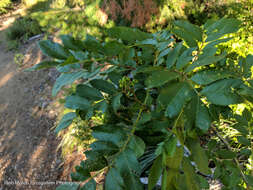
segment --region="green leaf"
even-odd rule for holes
[[[165,90],[167,95],[168,103],[165,113],[165,116],[171,118],[176,116],[179,114],[186,102],[190,100],[193,94],[193,92],[189,85],[187,83],[183,82],[179,82],[179,83],[172,84],[168,86]]]
[[[79,96],[75,95],[71,95],[73,96],[69,96],[66,98],[65,107],[71,109],[76,110],[74,109],[88,110],[90,106],[90,104],[88,100]]]
[[[105,190],[113,190],[117,189],[118,190],[122,190],[126,189],[124,183],[123,179],[120,174],[117,170],[118,169],[112,168],[111,168],[107,174],[106,176],[105,185]]]
[[[147,112],[143,113],[142,113],[141,117],[137,124],[140,125],[141,125],[151,120],[152,118],[152,117],[151,113]]]
[[[91,81],[90,82],[90,83],[93,87],[106,93],[112,95],[116,92],[117,92],[117,90],[112,83],[109,82],[105,80],[101,79],[95,79]]]
[[[211,172],[208,166],[209,162],[208,163],[208,158],[204,150],[200,145],[200,143],[196,140],[192,139],[188,139],[187,144],[189,149],[190,149],[192,157],[197,166],[197,167],[201,173],[206,174],[211,174]]]
[[[251,141],[245,137],[243,136],[237,136],[237,139],[239,143],[244,145],[249,146],[251,145]]]
[[[62,118],[60,122],[56,128],[55,131],[57,133],[62,130],[66,128],[73,122],[74,118],[76,118],[76,113],[74,112],[70,112],[66,114],[62,117]]]
[[[133,135],[128,145],[129,148],[134,151],[137,158],[138,158],[144,154],[145,148],[145,144],[143,140],[139,137],[134,135],[134,137]]]
[[[162,155],[161,155],[157,157],[153,163],[152,167],[151,167],[148,179],[148,190],[152,190],[155,186],[161,175],[163,170],[162,161]]]
[[[199,186],[196,183],[196,175],[193,167],[190,162],[187,158],[185,158],[183,159],[183,163],[182,165],[186,180],[185,182],[187,187],[187,190],[200,190]]]
[[[73,55],[75,59],[79,60],[80,61],[89,59],[88,58],[88,52],[78,51],[76,51],[70,50],[71,54]]]
[[[240,151],[240,155],[244,155],[248,157],[251,155],[251,150],[246,148],[245,149],[241,149]]]
[[[178,73],[171,71],[166,70],[162,71],[157,71],[153,72],[151,76],[147,78],[147,80],[145,82],[146,86],[149,88],[157,87],[162,85],[166,83],[179,77],[180,75]]]
[[[120,79],[121,81],[122,75],[120,73],[113,71],[114,72],[110,72],[108,75],[108,78],[116,85],[118,86],[119,84]]]
[[[249,133],[249,132],[246,126],[244,126],[240,123],[236,123],[238,124],[232,125],[230,126],[235,129],[244,135],[248,135]]]
[[[214,104],[218,105],[222,105],[226,106],[232,104],[237,104],[242,102],[243,101],[241,97],[234,92],[233,89],[236,88],[242,84],[242,81],[237,79],[225,79],[220,81],[219,81],[212,84],[204,88],[201,92],[202,95],[206,96],[208,100]]]
[[[90,174],[89,170],[86,170],[88,169],[82,166],[75,166],[76,173],[75,171],[75,173],[71,173],[71,177],[73,181],[83,181],[87,180],[90,176]]]
[[[197,107],[199,103],[199,98],[196,93],[185,107],[184,110],[184,115],[187,122],[185,122],[185,130],[188,132],[186,133],[190,133],[193,131],[191,130],[195,128],[196,119]]]
[[[226,34],[233,33],[237,31],[238,30],[241,23],[241,21],[231,18],[224,18],[215,22],[211,25],[207,27],[206,27],[208,38],[207,36],[206,42],[211,41],[218,39]]]
[[[78,190],[79,185],[74,183],[70,184],[63,184],[57,187],[56,190]]]
[[[115,160],[115,168],[117,168],[120,173],[120,174],[124,180],[124,183],[126,187],[131,187],[131,190],[142,190],[143,188],[143,186],[140,181],[139,176],[141,169],[134,152],[133,151],[129,149],[126,149],[122,152],[121,152]]]
[[[251,121],[252,117],[252,112],[246,108],[245,108],[242,113],[242,115],[247,121]]]
[[[195,74],[191,79],[191,80],[200,85],[207,85],[218,80],[226,78],[233,77],[234,75],[235,74],[227,71],[212,70],[208,70],[206,71],[201,71]]]
[[[69,64],[64,66],[61,65],[56,68],[58,71],[62,73],[67,72],[71,72],[73,70],[77,69],[81,69],[81,65],[78,63],[71,63],[73,64]]]
[[[241,88],[238,90],[238,94],[239,94],[248,100],[248,101],[253,102],[253,88],[247,86],[243,84],[239,87]]]
[[[146,45],[156,45],[158,43],[156,39],[147,39],[145,40],[144,40],[140,42],[139,43],[139,44]]]
[[[194,70],[194,69],[198,67],[203,66],[209,65],[217,62],[221,60],[226,57],[226,53],[223,53],[223,54],[216,56],[215,55],[205,56],[203,53],[203,56],[199,57],[199,59],[191,64],[191,66],[190,64],[188,68],[187,66],[186,72],[190,72]]]
[[[167,68],[169,68],[173,67],[177,60],[181,49],[183,47],[182,44],[183,43],[176,44],[176,47],[169,52],[167,57],[166,64]]]
[[[39,63],[28,69],[25,70],[28,71],[32,71],[41,69],[55,67],[61,64],[61,63],[54,61],[43,61]]]
[[[209,42],[208,43],[204,48],[204,50],[211,49],[211,48],[215,48],[216,46],[217,45],[221,43],[223,43],[227,42],[232,39],[234,39],[232,37],[230,38],[225,38],[213,41]]]
[[[84,78],[88,76],[87,72],[83,71],[75,71],[77,72],[68,73],[64,73],[59,76],[61,77],[58,77],[53,87],[52,92],[52,96],[56,96],[57,94],[63,86],[71,84],[76,80],[84,77]]]
[[[193,58],[192,53],[196,48],[188,48],[190,49],[186,49],[180,56],[177,61],[176,67],[177,69],[181,69],[188,65],[188,64],[192,59]]]
[[[182,21],[182,20],[180,21],[175,21],[175,28],[172,29],[172,32],[178,36],[178,37],[183,39],[187,44],[190,47],[196,47],[198,41],[202,41],[202,33],[201,29],[197,26],[192,24],[187,21]]]
[[[42,40],[44,41],[40,41],[38,44],[40,48],[43,53],[44,54],[50,57],[63,60],[69,58],[67,57],[71,54],[66,50],[65,51],[64,47],[57,43],[55,43],[49,40]]]
[[[104,100],[99,102],[94,106],[103,113],[105,113],[107,111],[108,105],[106,101],[107,100]]]
[[[174,28],[172,31],[176,36],[184,40],[189,47],[195,47],[197,46],[197,42],[193,39],[191,35],[185,31],[177,28]]]
[[[156,46],[158,51],[160,51],[160,52],[167,48],[169,48],[167,47],[171,45],[170,44],[174,42],[174,39],[170,38],[171,39],[161,42],[159,42]]]
[[[253,186],[253,176],[249,175],[246,175],[246,179],[248,184],[251,186]]]
[[[162,51],[159,55],[157,59],[160,59],[168,54],[171,50],[170,48],[166,48],[166,49]]]
[[[205,177],[198,175],[197,176],[199,183],[199,185],[201,189],[209,189],[209,183]]]
[[[118,39],[123,39],[121,40],[126,41],[130,43],[134,43],[136,40],[141,41],[151,38],[152,36],[151,34],[143,32],[137,29],[133,28],[132,28],[121,26],[117,27],[114,27],[107,30],[107,33],[109,36],[110,37]]]
[[[104,47],[104,51],[105,55],[110,56],[115,56],[117,55],[125,49],[125,46],[123,44],[116,41],[110,41],[112,42],[107,42]]]
[[[87,85],[83,84],[79,84],[76,88],[76,94],[81,97],[83,97],[90,100],[100,100],[104,98],[100,91]]]
[[[164,147],[166,151],[166,155],[169,157],[173,157],[175,153],[177,146],[177,144],[178,140],[176,136],[172,136],[167,140],[165,141],[164,146]]]
[[[66,46],[68,49],[77,50],[81,50],[85,47],[84,46],[81,41],[74,39],[72,36],[68,35],[61,35],[60,37],[62,42],[65,48]]]
[[[86,50],[87,49],[89,51],[99,53],[103,53],[104,49],[104,47],[102,45],[95,37],[88,34],[86,36],[85,42],[84,40],[83,44]]]
[[[174,22],[177,27],[181,28],[192,35],[192,37],[198,41],[202,41],[202,31],[200,27],[196,25],[194,25],[188,22],[188,21],[179,20]]]
[[[108,166],[108,163],[105,157],[101,154],[95,151],[91,150],[84,152],[87,159],[85,161],[81,161],[80,165],[88,171],[88,173],[91,172],[98,171]]]
[[[209,114],[208,109],[202,102],[201,100],[198,100],[198,103],[196,109],[197,109],[196,112],[196,122],[195,120],[196,127],[197,127],[202,130],[202,131],[207,132],[211,125],[212,120]]]
[[[216,152],[220,158],[227,159],[232,159],[236,157],[236,153],[233,152],[229,150],[217,150]]]
[[[65,60],[64,60],[63,64],[62,62],[60,66],[73,65],[76,63],[78,64],[78,60],[76,59],[75,58],[75,57],[71,55],[72,56],[70,56]]]
[[[152,66],[142,67],[140,65],[139,69],[138,67],[136,72],[139,73],[143,73],[152,74],[152,72],[163,71],[164,69],[164,67],[158,66],[154,66],[156,67]]]
[[[113,97],[112,102],[112,106],[115,113],[116,113],[118,109],[119,109],[121,105],[121,100],[120,102],[122,95],[122,93],[118,94],[117,95]]]
[[[102,155],[112,155],[116,153],[118,150],[119,152],[119,147],[117,147],[114,143],[106,141],[95,141],[95,142],[90,145],[90,146],[92,149],[92,150],[97,152]]]
[[[162,186],[161,190],[168,190],[168,189],[172,190],[176,190],[174,185],[175,183],[175,181],[173,181],[177,178],[175,177],[178,177],[178,171],[172,170],[167,168],[165,169],[164,170],[162,178]]]
[[[172,171],[178,171],[180,167],[183,157],[184,153],[184,150],[182,146],[178,147],[177,145],[176,150],[173,156],[174,157],[166,156],[165,158],[166,160],[166,164],[165,165],[169,168],[174,170]]]
[[[253,55],[247,55],[246,60],[245,58],[245,63],[243,63],[242,68],[243,66],[243,71],[244,75],[248,78],[250,78],[252,74],[251,69],[252,67],[253,69]]]
[[[80,189],[81,190],[96,190],[96,181],[93,179],[91,179],[83,185]]]
[[[119,127],[117,126],[105,125],[103,126],[99,126],[93,127],[92,135],[93,137],[102,141],[106,141],[111,142],[119,146],[121,146],[121,144],[123,144],[126,139],[126,132]]]

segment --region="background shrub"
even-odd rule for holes
[[[8,12],[8,10],[12,7],[12,3],[11,0],[1,0],[0,3],[0,15]]]
[[[27,17],[21,17],[17,19],[16,19],[12,25],[7,29],[6,36],[9,41],[9,49],[13,49],[13,45],[16,44],[17,45],[21,42],[23,42],[33,36],[39,34],[43,33],[42,32],[41,28],[36,20],[32,20],[31,18]],[[15,40],[16,42],[15,44],[14,42]],[[13,44],[12,43],[13,41]]]

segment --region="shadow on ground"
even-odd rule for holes
[[[15,64],[13,60],[15,52],[5,52],[6,46],[4,31],[0,31],[0,39],[2,40],[0,46],[0,189],[9,190],[30,190],[45,189],[49,190],[53,189],[57,186],[57,182],[68,178],[62,175],[62,162],[60,158],[60,153],[57,149],[59,142],[51,129],[55,124],[57,116],[57,110],[60,106],[51,98],[51,88],[57,74],[56,70],[29,72],[24,72],[22,68]],[[40,61],[43,57],[36,45],[37,44],[33,42],[26,45],[21,51],[25,54],[24,66],[30,66]]]

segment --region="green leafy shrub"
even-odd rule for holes
[[[35,20],[33,20],[27,17],[21,17],[14,21],[14,22],[11,27],[8,28],[6,35],[7,39],[11,42],[12,42],[16,41],[18,46],[18,42],[22,42],[26,40],[28,40],[28,38],[38,34],[41,34],[42,32],[40,27],[37,21]]]
[[[8,12],[8,9],[10,9],[12,4],[11,0],[1,0],[0,3],[0,15]]]
[[[84,42],[65,35],[61,36],[62,45],[48,40],[38,43],[44,54],[54,58],[54,60],[41,62],[30,70],[52,67],[56,67],[62,73],[55,83],[52,95],[56,95],[63,86],[71,84],[75,81],[80,81],[74,92],[65,98],[65,107],[74,111],[65,114],[55,132],[67,128],[76,117],[80,118],[85,121],[92,121],[92,117],[98,113],[102,114],[102,124],[90,127],[94,141],[85,153],[87,160],[81,162],[80,166],[76,166],[76,173],[71,174],[73,181],[87,181],[81,189],[96,190],[96,184],[95,177],[102,172],[107,172],[104,186],[106,190],[134,189],[139,190],[143,189],[143,185],[140,180],[140,176],[148,176],[148,189],[153,190],[161,176],[161,189],[189,190],[208,189],[208,177],[220,180],[226,189],[250,189],[253,185],[252,170],[246,168],[252,160],[252,113],[253,91],[252,72],[253,56],[249,55],[245,58],[229,54],[223,49],[218,49],[218,45],[231,39],[223,36],[238,31],[240,22],[234,19],[228,19],[224,18],[216,22],[207,22],[202,28],[184,21],[176,21],[172,31],[163,30],[153,34],[126,27],[115,27],[107,30],[107,41],[100,41],[88,34]],[[234,107],[243,103],[249,105],[244,110],[241,115],[233,111]],[[220,131],[225,128],[236,132],[234,136],[223,136],[226,130]],[[214,174],[210,171],[209,165],[215,165]],[[78,185],[69,185],[69,188],[77,189]],[[64,189],[67,185],[63,185],[56,189]]]

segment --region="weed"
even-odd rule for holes
[[[18,19],[13,23],[13,24],[8,30],[6,34],[7,39],[10,40],[17,40],[21,42],[27,40],[28,38],[37,34],[39,34],[42,32],[40,27],[37,22],[37,21],[31,19],[27,17],[22,17]]]
[[[18,65],[20,68],[23,64],[24,59],[24,55],[20,53],[16,53],[18,54],[15,54],[14,59],[14,63]]]

